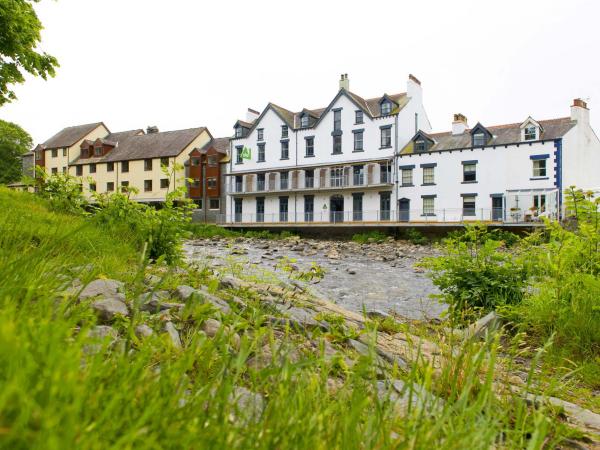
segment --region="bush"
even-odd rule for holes
[[[379,243],[384,241],[388,236],[384,233],[380,231],[375,230],[367,232],[354,234],[352,237],[352,241],[362,244],[369,243]]]
[[[412,243],[416,245],[425,245],[429,243],[429,239],[425,236],[418,230],[415,228],[408,228],[405,233],[407,239]]]
[[[442,255],[438,257],[426,258],[421,265],[430,270],[433,283],[441,290],[443,300],[450,305],[449,313],[454,321],[470,320],[479,313],[489,311],[501,305],[520,303],[523,297],[527,278],[527,268],[509,253],[499,251],[502,246],[501,242],[491,239],[484,226],[468,226],[464,232],[464,236],[456,236],[445,239],[441,247]]]

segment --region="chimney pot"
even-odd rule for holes
[[[587,103],[583,100],[580,98],[576,98],[573,102],[573,106],[584,108],[588,109],[587,108]]]
[[[573,99],[573,104],[571,107],[571,120],[576,121],[579,123],[589,124],[589,110],[585,101],[580,98]]]
[[[452,134],[455,135],[459,135],[463,133],[468,127],[467,117],[460,113],[456,113],[453,117],[454,119],[452,125]]]
[[[348,74],[341,74],[341,78],[339,82],[339,89],[342,89],[349,90],[349,83]]]
[[[420,79],[419,81],[414,75],[410,74],[409,75],[409,79],[418,84],[419,85],[421,85]]]

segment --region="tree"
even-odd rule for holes
[[[8,85],[25,82],[24,71],[36,76],[40,76],[44,79],[55,74],[55,68],[59,66],[56,58],[45,53],[39,53],[34,49],[41,40],[41,31],[43,27],[33,7],[33,3],[39,2],[39,0],[0,0],[0,106],[17,98],[15,94]]]
[[[21,156],[32,148],[33,142],[31,136],[19,126],[13,123],[0,120],[0,184],[18,181],[21,177]]]

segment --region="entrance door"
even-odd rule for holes
[[[343,196],[339,195],[335,195],[330,198],[330,221],[334,223],[343,222],[344,218],[344,200]]]
[[[492,197],[492,220],[495,221],[502,221],[503,219],[503,197]]]
[[[257,197],[256,200],[256,221],[259,222],[264,222],[265,201],[265,197]]]
[[[391,200],[391,192],[380,192],[380,220],[385,221],[390,220]]]
[[[405,198],[403,198],[399,200],[399,221],[402,222],[408,222],[410,219],[410,200]]]
[[[242,220],[242,210],[243,212],[242,205],[243,199],[239,198],[235,198],[234,201],[234,218],[235,222],[241,222]]]

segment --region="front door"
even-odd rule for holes
[[[404,222],[408,222],[410,219],[410,200],[405,198],[399,200],[399,221]]]
[[[390,220],[391,200],[391,192],[380,192],[380,220],[386,221]]]
[[[492,220],[495,221],[502,221],[503,219],[503,197],[492,197]]]
[[[343,222],[344,218],[344,200],[343,196],[337,195],[333,195],[330,200],[330,221],[334,223]]]

